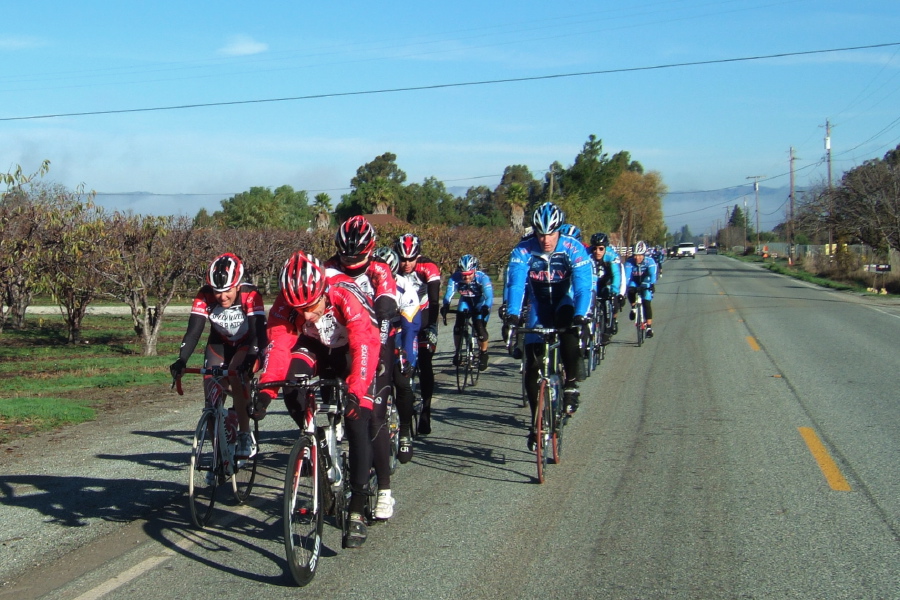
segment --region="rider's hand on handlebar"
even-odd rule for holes
[[[257,391],[254,398],[255,409],[250,416],[257,421],[264,419],[267,413],[267,409],[272,401],[272,397],[267,394]]]
[[[170,365],[170,372],[174,380],[181,377],[186,366],[186,362],[180,358]]]
[[[440,314],[443,320],[443,323],[446,327],[447,323],[447,315],[449,311],[449,306],[447,305],[443,305],[440,310]]]
[[[579,327],[583,326],[588,323],[588,317],[581,315],[576,315],[573,319],[573,327]]]

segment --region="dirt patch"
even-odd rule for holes
[[[185,396],[180,396],[167,385],[152,385],[129,388],[89,388],[65,392],[65,398],[88,400],[97,413],[94,421],[101,425],[105,424],[116,425],[123,423],[138,421],[157,405],[164,403],[173,404],[185,404],[196,403],[202,391],[198,385],[195,389],[185,381]],[[72,424],[49,428],[43,423],[26,420],[11,420],[0,417],[0,452],[9,453],[12,449],[12,445],[18,446],[34,438],[62,432]]]

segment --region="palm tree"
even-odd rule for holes
[[[509,185],[507,189],[506,200],[509,204],[511,208],[510,220],[513,231],[520,234],[524,232],[524,214],[528,199],[528,193],[526,188],[523,184],[516,182]]]
[[[330,228],[331,223],[331,208],[330,204],[331,198],[327,193],[322,192],[315,196],[313,206],[316,216],[316,228],[321,230]]]

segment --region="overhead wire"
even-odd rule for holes
[[[317,99],[414,92],[441,89],[505,84],[637,72],[764,60],[866,49],[900,46],[900,42],[885,43],[848,47],[790,52],[742,57],[665,64],[546,75],[414,86],[343,92],[335,92],[287,97],[198,103],[125,109],[116,109],[35,115],[12,117],[0,117],[0,122],[32,120],[73,117],[168,111],[215,107],[312,100]]]

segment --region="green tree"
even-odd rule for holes
[[[401,188],[406,179],[406,173],[401,170],[396,163],[396,154],[387,152],[372,161],[358,168],[356,176],[351,179],[351,192],[342,196],[342,200],[335,210],[336,215],[341,222],[354,215],[372,213],[378,211],[396,213],[401,195]],[[400,207],[401,218],[405,218],[404,207]]]
[[[305,230],[312,226],[313,213],[308,204],[308,197],[306,191],[296,191],[288,184],[272,190],[264,187],[252,187],[248,192],[243,192],[221,202],[222,210],[213,213],[213,219],[226,228],[240,228],[255,229],[262,228],[296,230]]]
[[[446,202],[452,202],[454,198],[452,194],[448,192],[444,183],[434,177],[428,177],[420,184],[411,184],[402,188],[401,195],[403,210],[398,212],[397,216],[413,224],[435,224],[441,222],[441,205]]]

